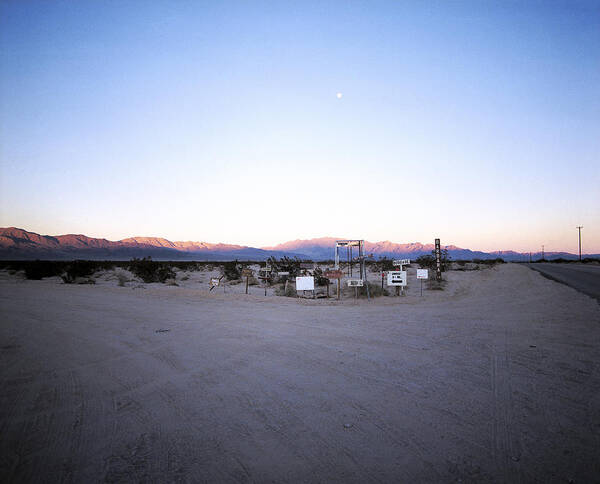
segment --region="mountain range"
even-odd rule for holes
[[[333,259],[335,242],[345,238],[327,237],[290,241],[270,247],[257,248],[245,246],[219,243],[170,241],[164,238],[150,237],[132,237],[117,241],[112,241],[101,238],[93,238],[79,234],[71,234],[54,236],[42,235],[19,228],[0,228],[0,259],[5,260],[47,259],[54,260],[88,259],[93,260],[127,260],[132,258],[149,256],[157,260],[264,260],[272,256],[279,258],[285,256],[314,260],[324,260]],[[420,256],[430,254],[434,248],[434,244],[411,243],[401,244],[388,241],[374,242],[365,241],[365,251],[377,258],[385,257],[415,259]],[[508,261],[529,261],[529,253],[520,253],[512,251],[483,252],[457,247],[453,245],[443,245],[452,259],[456,260],[502,258]],[[545,252],[546,259],[562,258],[575,259],[576,255],[564,252]],[[530,254],[534,260],[541,258],[541,252]]]

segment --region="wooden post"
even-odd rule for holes
[[[330,296],[329,293],[329,289],[330,283],[328,279],[327,286],[327,298],[328,300]]]
[[[247,274],[246,279],[246,288],[245,293],[248,294],[249,277]]]
[[[337,299],[340,300],[340,294],[341,278],[338,278],[337,281]]]

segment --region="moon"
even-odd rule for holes
[[[343,94],[340,92],[339,91],[336,95],[337,98],[340,99],[342,98]]]

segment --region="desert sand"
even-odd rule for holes
[[[312,300],[267,296],[256,286],[245,296],[243,284],[207,292],[209,274],[180,275],[176,286],[130,282],[119,288],[113,273],[100,274],[95,285],[65,285],[55,278],[31,282],[4,272],[0,276],[0,481],[9,482],[594,482],[600,474],[600,305],[593,299],[520,265],[508,264],[478,271],[445,273],[448,281],[445,291],[427,291],[420,297],[418,284],[410,273],[409,295],[372,300]]]

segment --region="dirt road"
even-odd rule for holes
[[[530,265],[531,268],[538,271],[555,280],[570,286],[600,301],[600,266],[588,264],[576,264],[570,263],[566,264],[552,263],[535,263]]]
[[[335,305],[306,303],[292,299],[220,295],[178,287],[132,288],[64,285],[42,281],[0,280],[0,481],[9,482],[475,482],[591,482],[600,475],[600,304],[577,291],[549,280],[521,265],[509,264],[494,269],[446,274],[450,280],[446,291],[380,305],[376,301]]]

